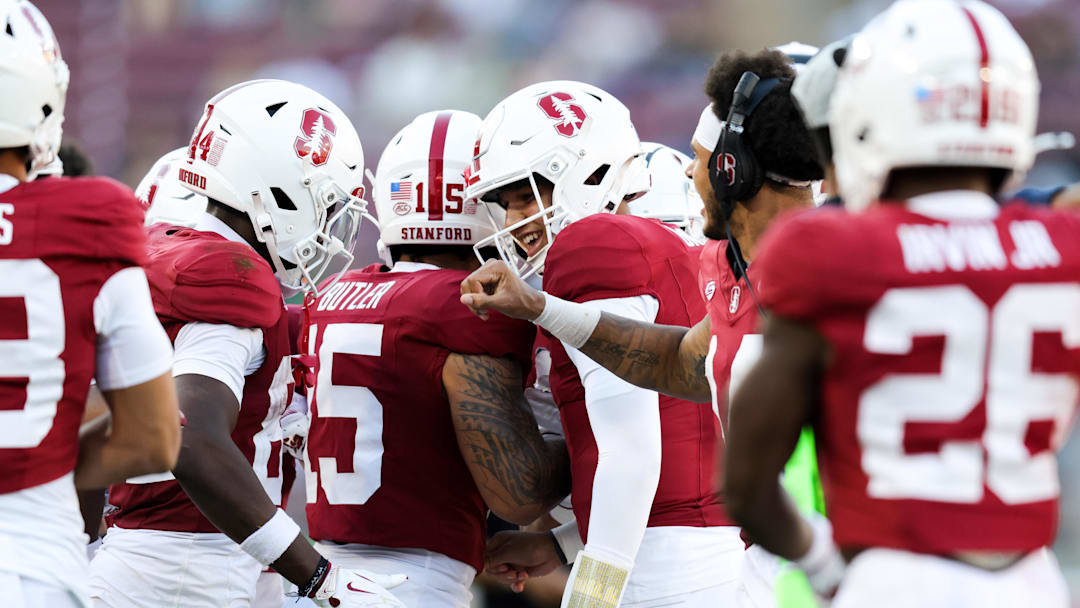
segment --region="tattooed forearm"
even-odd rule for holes
[[[684,327],[659,325],[629,319],[604,313],[592,335],[580,351],[631,384],[697,402],[710,402],[711,396],[705,366],[708,339],[701,340],[699,334],[708,335],[708,327],[688,329]]]
[[[521,371],[513,361],[489,357],[451,354],[444,367],[443,377],[462,454],[481,493],[490,507],[502,518],[517,523],[528,523],[543,513],[564,496],[568,486],[569,466],[564,444],[561,453],[543,440],[534,418],[522,394]]]

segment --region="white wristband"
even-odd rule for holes
[[[276,509],[275,514],[264,524],[244,540],[239,547],[264,566],[268,566],[277,560],[288,548],[301,532],[300,528],[282,509]]]
[[[794,562],[806,575],[807,579],[814,591],[820,595],[828,597],[835,592],[845,573],[846,565],[833,539],[831,523],[823,516],[814,514],[807,520],[813,531],[811,545],[806,554]]]
[[[551,530],[553,536],[570,564],[575,559],[579,552],[584,550],[584,543],[582,542],[576,520],[575,519],[556,527]]]
[[[579,349],[587,342],[600,320],[601,311],[579,303],[572,302],[544,293],[545,301],[545,308],[533,322],[547,330],[558,339],[574,348]]]

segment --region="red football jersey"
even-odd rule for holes
[[[695,288],[698,266],[695,253],[673,229],[656,220],[624,215],[597,214],[577,221],[561,231],[550,248],[545,261],[544,290],[557,297],[578,302],[649,295],[660,301],[656,323],[690,327],[703,318],[707,311]],[[708,406],[659,395],[662,436],[662,462],[659,483],[647,526],[704,526],[731,525],[713,491],[714,458],[719,430],[716,417]],[[576,368],[560,342],[544,330],[537,342],[550,350],[552,361],[550,382],[561,416],[571,460],[573,482],[572,501],[582,538],[586,540],[598,452],[585,407],[585,393]]]
[[[728,240],[709,240],[701,251],[698,283],[709,316],[712,336],[710,342],[706,366],[710,379],[714,409],[719,419],[725,423],[727,419],[728,388],[733,364],[744,343],[744,337],[757,329],[759,316],[744,276],[737,280],[727,257]],[[747,347],[748,351],[759,352],[758,345]]]
[[[450,352],[516,358],[526,370],[536,328],[530,323],[495,315],[483,322],[460,303],[460,284],[469,272],[440,269],[394,272],[375,265],[349,273],[319,298],[307,301],[306,352],[317,355],[314,391],[309,392],[311,420],[306,449],[308,517],[310,534],[314,539],[390,547],[422,548],[445,555],[482,570],[487,508],[462,457],[441,378],[443,365]]]
[[[266,358],[260,368],[245,378],[241,408],[231,437],[252,466],[272,501],[280,505],[282,484],[280,416],[292,397],[291,345],[289,339],[288,320],[279,284],[269,265],[249,245],[229,241],[217,234],[181,227],[158,224],[148,228],[148,278],[156,312],[170,339],[174,340],[182,327],[189,322],[217,323],[262,330]],[[166,475],[163,481],[118,484],[110,487],[109,502],[118,508],[110,514],[108,523],[117,527],[207,533],[218,531],[188,498],[177,481]]]
[[[709,240],[701,250],[698,283],[709,316],[712,335],[705,364],[711,391],[714,412],[720,422],[722,433],[716,461],[717,478],[721,480],[723,468],[723,433],[727,420],[727,408],[730,396],[729,384],[732,379],[732,369],[737,357],[745,357],[749,361],[755,360],[760,354],[761,341],[760,334],[754,333],[758,326],[759,315],[744,277],[736,278],[728,258],[728,240]]]
[[[129,189],[106,178],[55,178],[20,184],[0,194],[0,410],[0,493],[13,492],[52,481],[74,470],[78,453],[77,436],[91,379],[95,376],[96,336],[93,307],[104,282],[121,269],[141,264],[145,256],[145,237],[142,230],[142,210]]]
[[[965,550],[1026,551],[1051,544],[1055,532],[1059,489],[1055,453],[1064,440],[1077,403],[1080,344],[1080,218],[1016,204],[999,208],[985,195],[965,192],[929,195],[925,201],[968,212],[963,219],[947,222],[912,212],[912,203],[882,203],[858,215],[825,208],[792,216],[768,233],[755,267],[763,302],[774,314],[807,322],[831,344],[815,429],[828,510],[838,544],[845,547],[884,546],[925,553],[946,553]]]

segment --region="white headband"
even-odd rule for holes
[[[691,140],[712,153],[719,141],[725,122],[718,119],[714,113],[712,103],[703,109],[697,126]],[[807,180],[796,180],[771,172],[766,172],[765,177],[770,180],[793,187],[806,188],[811,186],[811,182]]]
[[[693,135],[692,140],[709,151],[713,151],[719,140],[725,122],[718,119],[714,113],[712,104],[708,104],[703,110]]]

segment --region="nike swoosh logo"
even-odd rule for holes
[[[351,583],[350,581],[347,585],[347,589],[354,592],[371,594],[373,592],[365,590],[354,588]]]

